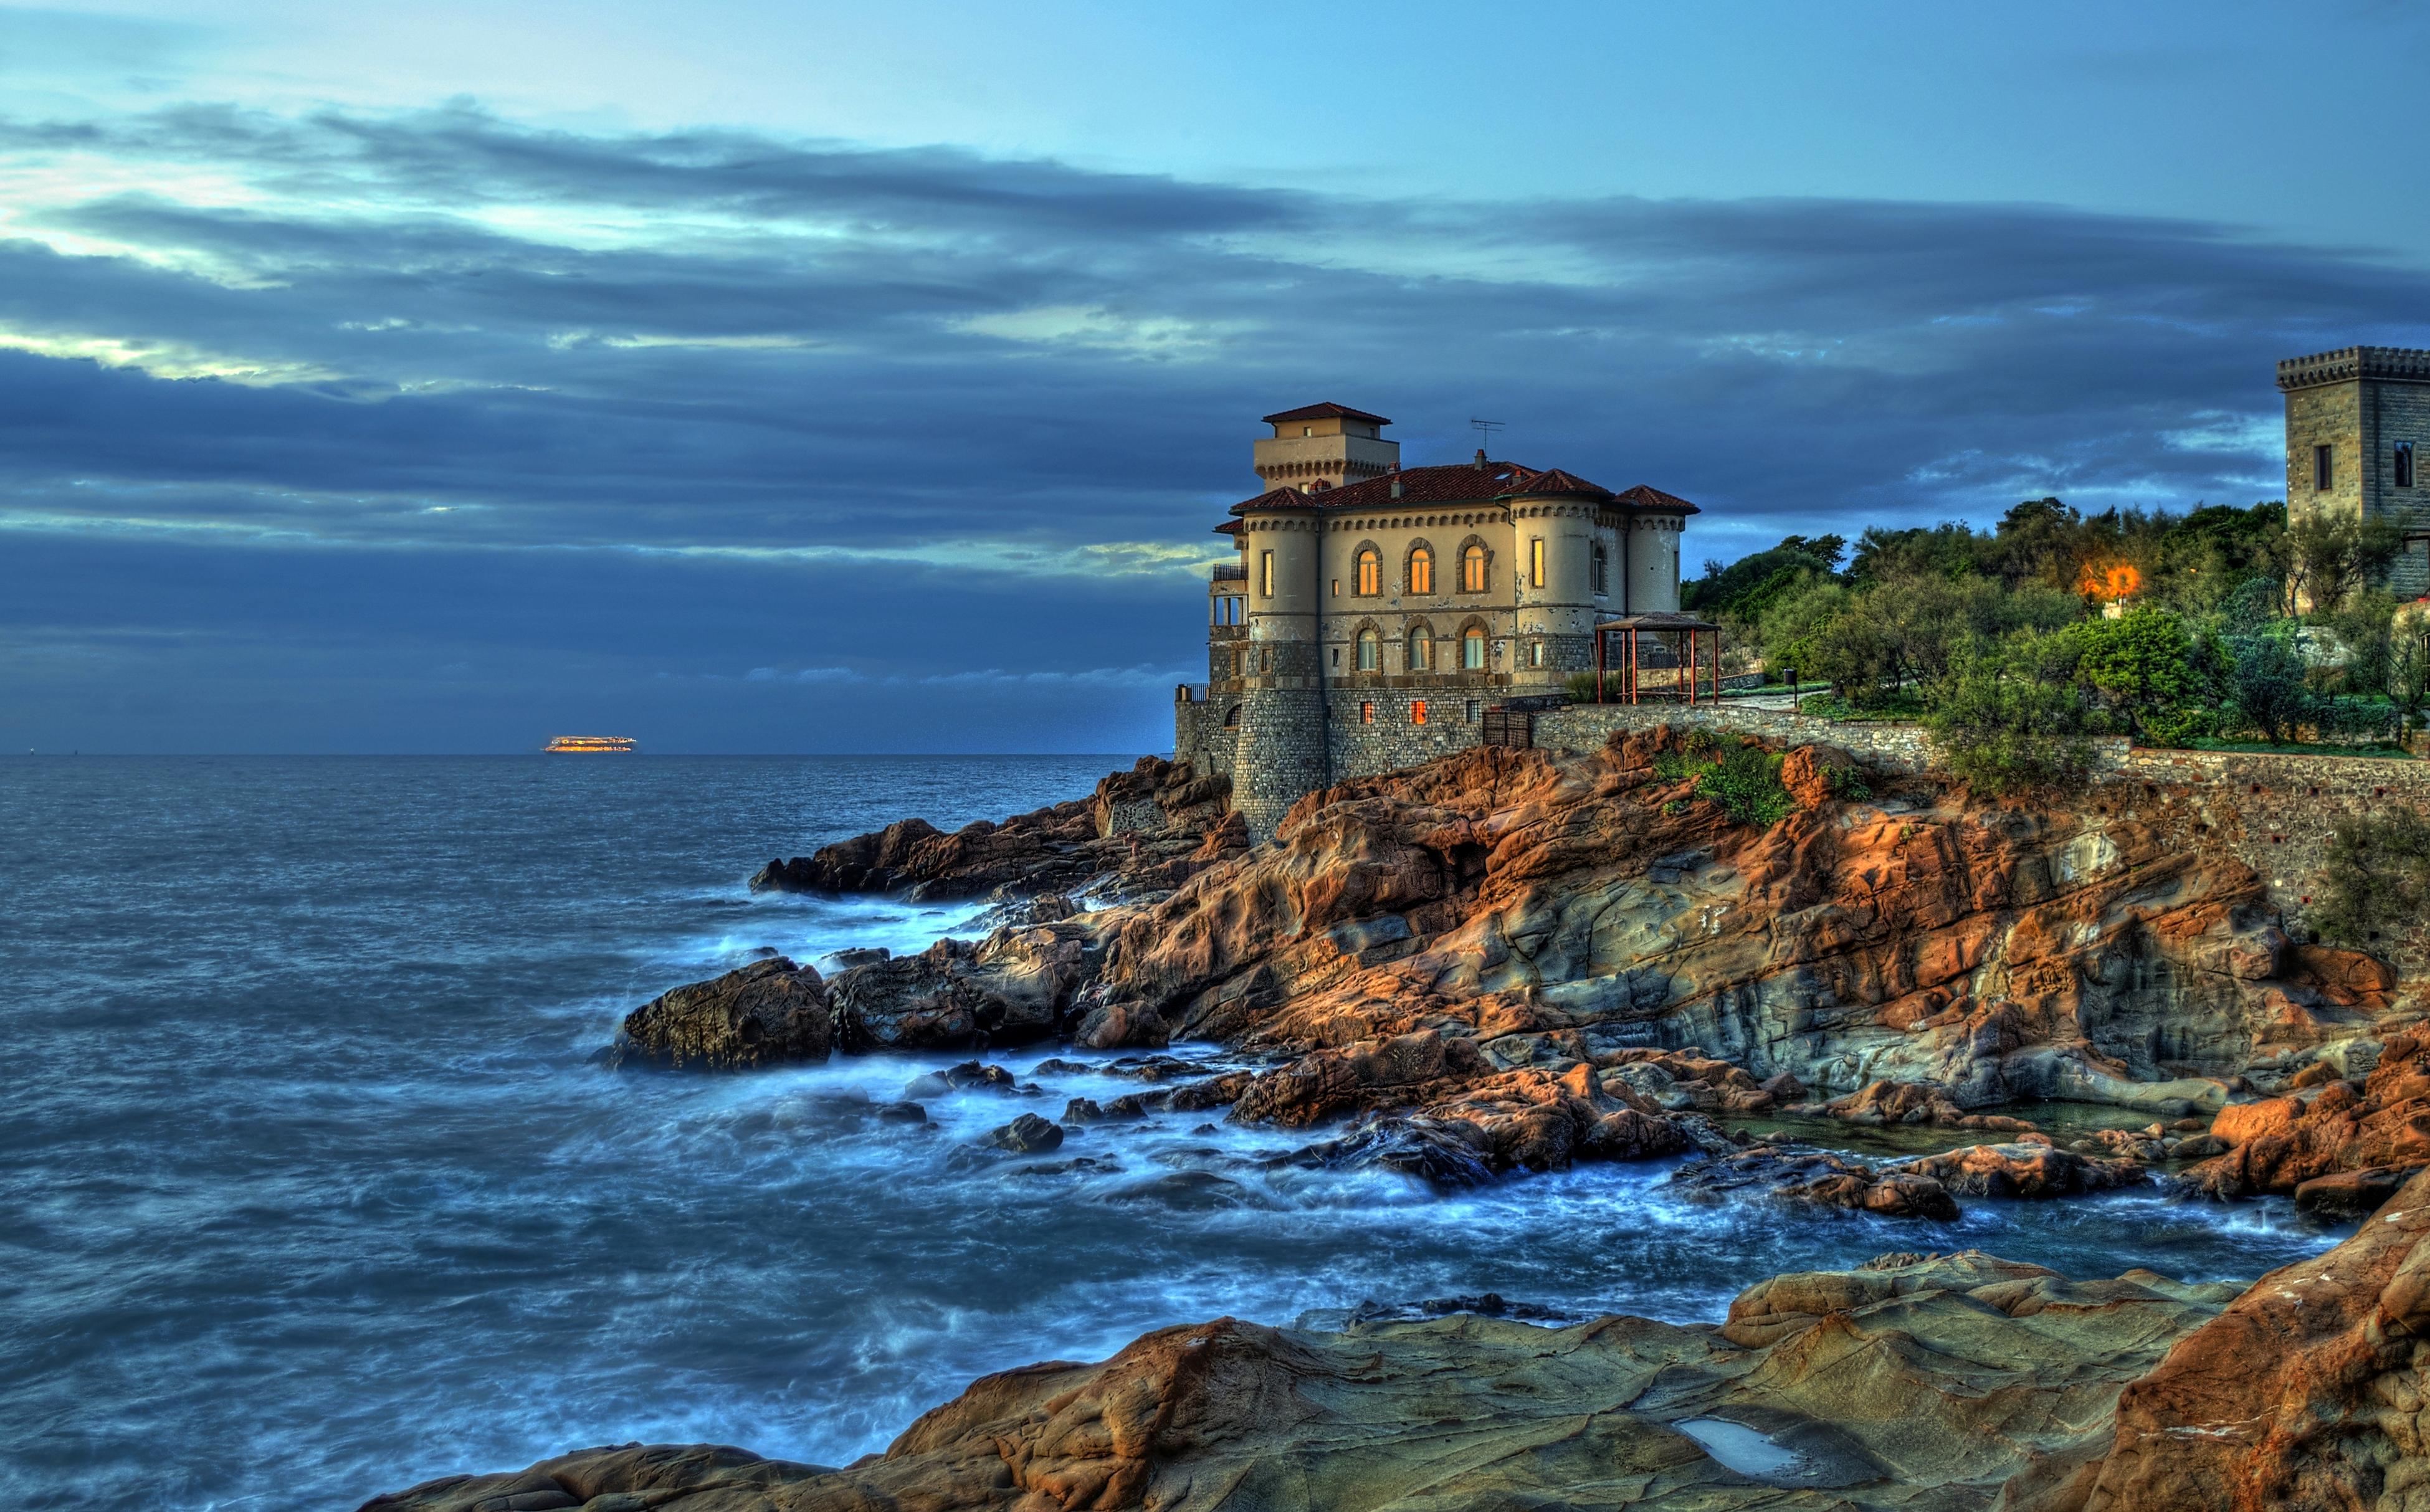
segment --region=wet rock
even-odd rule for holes
[[[874,1112],[879,1122],[889,1123],[916,1124],[927,1122],[925,1110],[918,1102],[898,1101],[876,1105]]]
[[[1057,1149],[1064,1142],[1065,1133],[1061,1126],[1035,1114],[1024,1113],[1011,1122],[993,1129],[987,1138],[989,1143],[999,1149],[1017,1154],[1042,1154]]]
[[[1667,1183],[1688,1201],[1710,1204],[1739,1200],[1768,1200],[1795,1205],[1865,1211],[1887,1217],[1954,1220],[1960,1215],[1956,1203],[1940,1181],[1913,1171],[1875,1170],[1834,1154],[1761,1144],[1752,1149],[1682,1167]]]
[[[1340,1138],[1307,1146],[1282,1158],[1282,1163],[1305,1168],[1341,1171],[1383,1169],[1447,1189],[1471,1188],[1491,1183],[1495,1172],[1476,1148],[1457,1130],[1430,1120],[1415,1118],[1378,1118],[1368,1122]]]
[[[1875,1081],[1851,1095],[1822,1105],[1818,1111],[1823,1116],[1865,1125],[1928,1125],[2004,1132],[2032,1133],[2036,1126],[2028,1121],[2003,1116],[1972,1114],[1950,1100],[1944,1088],[1931,1084]]]
[[[1270,1122],[1291,1129],[1355,1113],[1414,1105],[1490,1072],[1490,1066],[1473,1042],[1426,1031],[1382,1041],[1314,1052],[1289,1066],[1257,1075],[1236,1103],[1232,1118],[1240,1122]]]
[[[2056,1149],[2047,1144],[2022,1142],[1971,1146],[1901,1162],[1889,1170],[1930,1177],[1958,1195],[2035,1200],[2066,1196],[2144,1183],[2148,1179],[2142,1167],[2131,1161],[2104,1159]]]
[[[1156,1331],[1099,1364],[1053,1361],[988,1376],[911,1424],[886,1451],[838,1471],[760,1462],[733,1450],[591,1450],[544,1462],[521,1477],[452,1478],[374,1503],[374,1512],[461,1512],[509,1486],[553,1486],[573,1498],[635,1493],[705,1512],[975,1512],[1024,1507],[1556,1507],[1593,1512],[1754,1512],[1760,1508],[1989,1508],[2009,1482],[2030,1496],[2099,1456],[2113,1439],[2107,1412],[2120,1388],[2221,1314],[2221,1302],[2147,1272],[2087,1283],[1971,1252],[1898,1266],[1781,1277],[1740,1295],[1721,1331],[1618,1317],[1551,1329],[1519,1321],[1532,1310],[1489,1295],[1354,1312],[1338,1332],[1274,1329],[1226,1318]],[[1780,1483],[1728,1468],[1678,1423],[1732,1422],[1798,1464]],[[646,1457],[688,1455],[691,1467],[659,1470]],[[2238,1385],[2265,1388],[2270,1373],[2241,1370]],[[2162,1465],[2178,1442],[2154,1436]]]
[[[2418,1172],[2418,1169],[2374,1168],[2355,1171],[2342,1171],[2307,1180],[2296,1186],[2293,1195],[2298,1209],[2313,1212],[2325,1219],[2341,1221],[2367,1218],[2384,1205]]]
[[[972,1060],[915,1079],[905,1087],[903,1096],[906,1101],[942,1096],[957,1092],[987,1091],[1007,1094],[1018,1093],[1022,1088],[1011,1072],[1003,1067]]]
[[[626,1016],[617,1041],[599,1058],[608,1065],[654,1064],[731,1070],[827,1059],[831,1049],[832,1021],[827,990],[818,972],[780,955],[756,962],[709,981],[673,989]]]
[[[1122,1048],[1160,1048],[1171,1042],[1172,1027],[1156,1012],[1137,1001],[1104,1005],[1090,1009],[1074,1032],[1072,1040],[1080,1047],[1100,1050]]]
[[[978,821],[949,835],[916,818],[824,847],[810,856],[773,861],[751,878],[752,890],[906,891],[922,901],[1054,895],[1062,906],[1030,904],[1026,922],[1048,923],[1074,916],[1068,896],[1095,882],[1127,893],[1173,888],[1207,866],[1246,850],[1244,827],[1227,826],[1229,778],[1199,775],[1189,767],[1147,756],[1129,772],[1109,774],[1090,798],[1060,804],[996,822]]]
[[[943,939],[917,955],[866,963],[837,974],[829,988],[842,1049],[852,1051],[949,1049],[970,1046],[981,1033],[996,1043],[1021,1043],[1051,1036],[1084,976],[1086,953],[1084,932],[1070,924],[1018,931],[999,930],[981,942]]]
[[[2259,1512],[2266,1508],[2410,1508],[2421,1504],[2430,1456],[2421,1436],[2423,1371],[2430,1367],[2430,1173],[2414,1177],[2345,1243],[2261,1278],[2222,1315],[2177,1342],[2162,1361],[2122,1391],[2108,1454],[2087,1472],[2080,1504],[2089,1512]]]
[[[2389,1038],[2366,1080],[2331,1082],[2306,1093],[2222,1108],[2212,1124],[2212,1134],[2235,1146],[2185,1172],[2184,1181],[2194,1189],[2225,1199],[2293,1191],[2305,1182],[2340,1171],[2430,1167],[2430,1041],[2409,1033]]]
[[[1061,1122],[1071,1124],[1078,1124],[1097,1122],[1107,1117],[1104,1108],[1094,1100],[1085,1098],[1074,1098],[1068,1101]]]

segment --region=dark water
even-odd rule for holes
[[[1044,1357],[1099,1358],[1148,1328],[1226,1314],[1286,1322],[1306,1312],[1486,1291],[1560,1309],[1710,1320],[1748,1282],[1785,1270],[1850,1264],[1889,1249],[1980,1247],[2091,1275],[2145,1264],[2188,1278],[2248,1277],[2335,1241],[2276,1203],[2219,1209],[2135,1195],[2039,1205],[1976,1203],[1955,1232],[1857,1217],[1685,1207],[1665,1198],[1659,1167],[1597,1168],[1444,1200],[1384,1175],[1272,1174],[1257,1159],[1289,1142],[1185,1116],[1075,1134],[1058,1155],[1097,1164],[1053,1173],[972,1145],[1011,1113],[1127,1089],[1106,1076],[1048,1076],[1038,1101],[933,1100],[928,1128],[875,1124],[853,1099],[891,1097],[929,1064],[891,1058],[741,1077],[612,1075],[585,1064],[630,1006],[772,945],[807,958],[851,942],[919,946],[958,921],[898,905],[750,897],[742,880],[759,862],[916,812],[946,827],[1080,794],[1118,758],[0,758],[0,984],[11,1059],[0,1129],[0,1505],[333,1508],[451,1470],[512,1468],[574,1446],[633,1439],[718,1440],[830,1464],[871,1451],[976,1374]],[[1053,1047],[999,1056],[1026,1074]]]

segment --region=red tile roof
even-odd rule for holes
[[[1617,495],[1617,501],[1636,508],[1685,514],[1700,513],[1700,507],[1681,498],[1640,484]]]
[[[1213,527],[1213,533],[1219,533],[1230,535],[1236,535],[1241,530],[1242,522],[1237,519],[1232,519]]]
[[[1326,402],[1263,416],[1263,422],[1271,424],[1337,418],[1384,424],[1393,424],[1387,418],[1330,402]]]
[[[1694,504],[1642,485],[1619,495],[1560,469],[1538,470],[1508,461],[1488,461],[1481,466],[1466,463],[1407,469],[1309,494],[1295,489],[1277,489],[1232,507],[1235,515],[1262,510],[1333,510],[1413,505],[1478,504],[1528,496],[1579,496],[1612,500],[1633,508],[1685,514],[1701,512]],[[1391,490],[1396,482],[1402,490],[1396,498]]]

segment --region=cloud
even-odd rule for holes
[[[1257,413],[1326,397],[1393,414],[1410,463],[1465,457],[1471,414],[1508,420],[1498,451],[1620,487],[1649,482],[1699,502],[1689,557],[1731,557],[1793,531],[1996,515],[2021,496],[2177,507],[2275,493],[2273,359],[2362,340],[2422,345],[2430,278],[2349,251],[2276,243],[2218,225],[2034,207],[1829,201],[1379,200],[1211,185],[941,149],[892,151],[721,132],[602,135],[527,129],[467,107],[388,116],[183,108],[77,121],[0,120],[0,515],[16,566],[56,549],[94,603],[139,591],[203,628],[256,623],[260,609],[141,573],[174,558],[205,585],[266,575],[328,618],[284,616],[280,632],[485,671],[574,652],[570,629],[606,637],[629,685],[791,681],[830,697],[995,686],[1146,699],[1201,659],[1196,574],[1227,550],[1207,529],[1258,484],[1246,465]],[[418,590],[381,629],[312,588],[305,558]],[[654,608],[665,653],[627,640],[583,585],[608,582]],[[480,625],[511,654],[427,641],[421,618]]]

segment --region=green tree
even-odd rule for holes
[[[2121,618],[2089,620],[2072,628],[2080,652],[2076,672],[2137,739],[2146,744],[2183,745],[2207,724],[2206,686],[2195,663],[2193,642],[2178,616],[2165,609],[2145,607],[2129,611]]]
[[[2299,724],[2313,715],[2318,700],[2307,680],[2305,664],[2291,645],[2291,637],[2283,624],[2261,633],[2229,638],[2227,642],[2233,663],[2230,678],[2235,706],[2243,722],[2259,730],[2270,743],[2285,743],[2292,739]]]
[[[2082,647],[2068,634],[2021,631],[1999,645],[1965,658],[1924,719],[1951,769],[1971,783],[1999,794],[2075,785],[2089,777],[2097,755],[2089,738],[2101,732],[2100,713],[2089,706],[2078,673]]]

